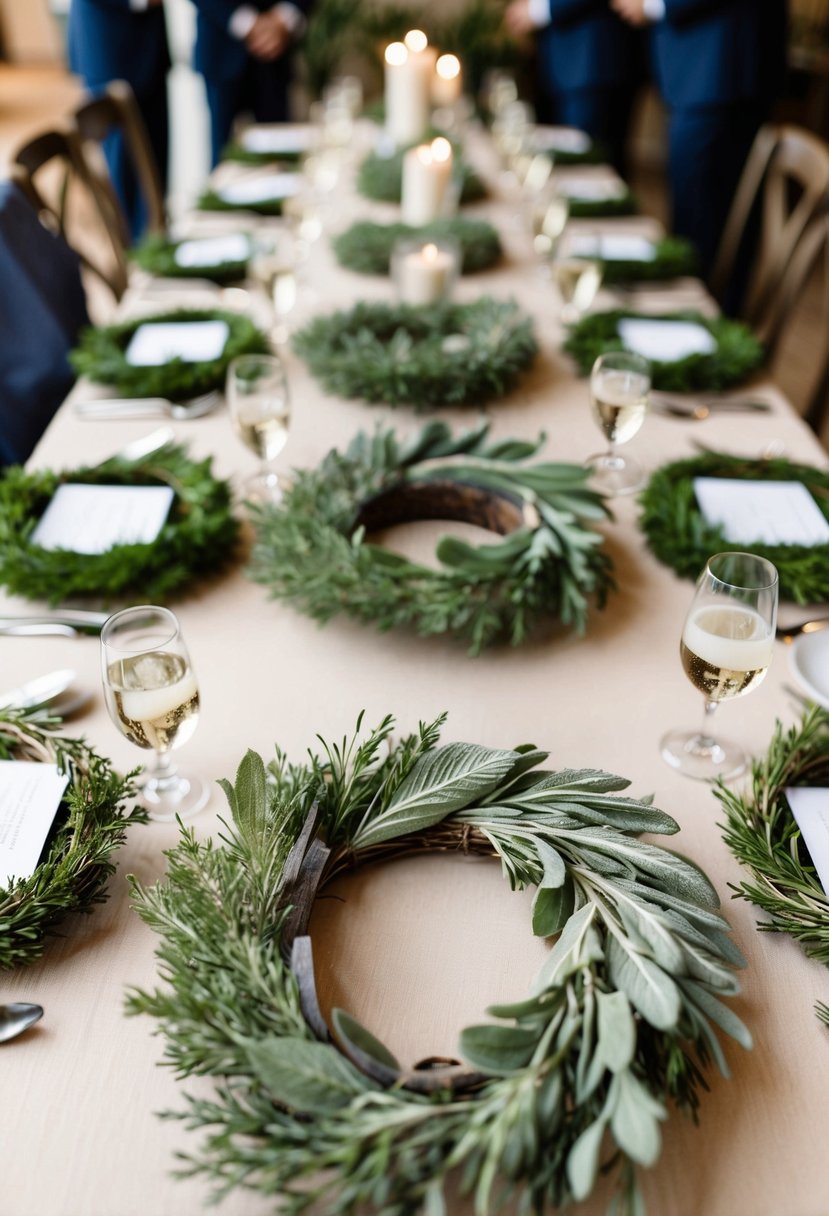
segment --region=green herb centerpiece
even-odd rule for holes
[[[145,397],[159,396],[175,401],[223,388],[228,365],[238,355],[249,353],[268,353],[271,348],[266,337],[246,315],[222,310],[179,310],[133,319],[107,326],[91,327],[81,331],[78,346],[68,357],[77,375],[84,375],[94,382],[110,385],[126,396]],[[202,362],[186,362],[178,358],[160,364],[135,366],[127,361],[126,352],[135,331],[143,324],[207,321],[225,321],[229,332],[222,354],[216,359]]]
[[[661,281],[695,274],[697,270],[697,258],[692,243],[682,238],[666,237],[654,242],[654,256],[649,259],[607,258],[598,257],[602,267],[602,282],[608,285],[636,281]]]
[[[392,250],[399,239],[412,238],[428,241],[450,238],[458,242],[461,255],[461,272],[467,274],[483,271],[498,262],[503,252],[499,235],[492,225],[485,221],[457,217],[415,227],[401,223],[382,224],[369,221],[358,221],[333,239],[332,246],[340,264],[359,273],[385,275],[389,274]]]
[[[469,304],[444,303],[419,306],[364,302],[351,309],[317,317],[295,335],[294,348],[328,392],[343,397],[396,406],[409,404],[420,410],[444,406],[478,405],[504,395],[514,387],[521,373],[532,363],[538,351],[531,324],[514,302],[482,297]]]
[[[809,490],[822,514],[829,519],[829,473],[780,458],[758,459],[705,451],[696,457],[670,463],[655,471],[641,496],[642,511],[640,522],[649,546],[659,560],[684,577],[695,579],[712,553],[744,549],[745,545],[728,542],[720,527],[705,520],[696,501],[693,483],[696,477],[715,477],[773,482],[801,482]],[[774,545],[759,541],[751,543],[751,551],[771,561],[778,569],[780,597],[802,603],[816,603],[829,599],[829,545]]]
[[[138,913],[158,933],[165,987],[130,995],[129,1010],[157,1017],[166,1039],[166,1061],[181,1077],[223,1074],[213,1097],[188,1096],[179,1117],[206,1136],[186,1171],[206,1175],[220,1195],[244,1185],[271,1197],[282,1212],[444,1212],[443,1182],[453,1173],[482,1216],[493,1212],[506,1189],[515,1192],[523,1210],[565,1207],[590,1195],[599,1171],[616,1174],[619,1211],[642,1212],[635,1170],[654,1166],[661,1149],[660,1125],[673,1105],[696,1116],[704,1068],[712,1058],[728,1074],[715,1026],[748,1048],[751,1036],[723,999],[739,991],[733,968],[742,964],[707,876],[679,855],[638,839],[640,832],[673,834],[678,826],[667,814],[623,793],[629,782],[601,770],[544,770],[547,753],[529,746],[500,750],[465,742],[438,746],[442,717],[395,744],[387,717],[373,732],[323,747],[302,766],[280,755],[267,771],[259,755],[248,751],[226,792],[232,816],[218,844],[184,831],[163,884],[134,890]],[[334,1010],[329,1028],[316,1003],[308,920],[313,899],[343,868],[438,850],[497,859],[512,888],[536,887],[531,931],[538,936],[559,935],[528,994],[487,1011],[493,1021],[464,1029],[458,1046],[464,1065],[425,1073],[402,1066],[379,1040],[344,1010]]]
[[[376,152],[370,154],[362,163],[358,171],[357,186],[359,193],[372,200],[396,203],[401,201],[404,150],[398,150],[388,155],[381,155]],[[458,159],[457,148],[453,172],[460,176],[460,203],[470,203],[482,200],[487,194],[485,184],[469,164]]]
[[[707,329],[717,344],[711,353],[696,353],[672,362],[651,361],[652,383],[655,389],[674,392],[715,391],[734,386],[744,380],[762,365],[765,356],[762,344],[745,324],[723,317],[708,317],[694,310],[659,315],[659,321],[687,321]],[[624,310],[612,310],[587,315],[572,327],[562,347],[573,358],[581,375],[588,375],[598,355],[608,351],[625,349],[619,330],[619,323],[625,319],[654,321],[653,315]]]
[[[389,429],[356,436],[345,452],[331,451],[316,470],[297,471],[281,505],[258,511],[250,576],[267,586],[273,598],[289,602],[322,623],[341,613],[384,630],[406,626],[425,636],[446,633],[466,642],[473,654],[501,639],[518,646],[540,622],[558,618],[563,624],[584,630],[591,598],[602,606],[612,585],[611,566],[594,525],[609,515],[602,498],[587,487],[588,471],[577,465],[530,462],[542,441],[490,440],[486,425],[454,437],[444,423],[434,422],[406,442]],[[367,533],[396,523],[425,518],[466,520],[505,536],[501,542],[474,546],[452,537],[443,538],[435,551],[441,568],[429,569],[368,541]]]
[[[638,214],[639,210],[638,202],[630,190],[626,189],[617,195],[601,198],[596,198],[584,196],[568,196],[570,218],[575,219],[604,218],[622,217]]]
[[[130,824],[147,821],[141,808],[126,809],[136,793],[132,783],[113,772],[108,761],[98,756],[83,740],[61,736],[59,721],[48,717],[42,710],[0,708],[0,759],[56,764],[69,778],[63,804],[37,867],[30,877],[13,879],[4,887],[0,886],[0,970],[34,963],[42,954],[49,937],[68,913],[89,912],[106,898],[106,882],[115,869],[110,857],[123,841]]]
[[[137,596],[143,601],[165,603],[174,592],[191,586],[195,580],[217,573],[235,557],[239,528],[232,511],[230,483],[213,477],[210,459],[194,462],[181,446],[171,444],[133,461],[116,456],[98,465],[60,472],[12,467],[0,479],[0,581],[13,594],[57,603],[77,597],[93,597],[106,603]],[[60,484],[116,485],[169,485],[176,495],[166,521],[153,543],[119,544],[98,555],[42,548],[31,537],[43,512]]]
[[[141,243],[129,252],[130,259],[138,266],[150,274],[162,277],[174,277],[179,278],[194,277],[222,284],[242,279],[246,276],[250,254],[242,259],[227,260],[212,264],[181,265],[177,259],[177,251],[184,241],[171,239],[155,234],[150,234]]]
[[[294,169],[306,154],[306,150],[289,150],[281,149],[277,151],[261,150],[252,150],[241,140],[231,140],[223,149],[221,155],[221,161],[227,161],[255,166],[276,165],[284,164],[286,168]]]

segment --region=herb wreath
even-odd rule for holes
[[[258,511],[250,576],[268,587],[273,598],[289,602],[324,623],[341,613],[385,631],[400,626],[413,627],[420,635],[451,634],[468,643],[472,655],[500,639],[519,645],[538,623],[555,617],[581,631],[586,625],[590,596],[602,607],[612,584],[610,559],[601,550],[602,538],[593,525],[609,515],[602,498],[586,486],[588,471],[577,465],[528,462],[542,444],[510,439],[490,442],[486,425],[454,437],[442,422],[433,422],[405,442],[390,429],[358,434],[343,454],[332,449],[317,469],[297,472],[281,506]],[[435,550],[441,569],[429,569],[367,541],[366,531],[417,518],[467,519],[506,535],[501,542],[476,546],[445,536]]]
[[[43,952],[48,936],[54,933],[58,922],[69,912],[90,912],[94,905],[106,900],[105,884],[115,868],[110,855],[123,842],[128,825],[146,821],[146,813],[137,807],[127,811],[124,804],[136,794],[130,779],[123,779],[113,772],[108,761],[98,756],[82,741],[57,734],[60,723],[39,710],[0,709],[0,759],[53,763],[70,776],[64,799],[65,817],[57,819],[38,865],[30,877],[13,879],[4,887],[0,885],[0,970],[33,963]]]
[[[241,202],[229,201],[214,189],[207,189],[199,197],[196,204],[197,209],[206,211],[251,212],[268,217],[281,217],[286,197],[277,197]]]
[[[627,189],[623,194],[611,197],[598,199],[576,196],[568,197],[570,219],[576,219],[612,217],[633,215],[638,213],[639,209],[635,196]]]
[[[328,392],[342,397],[395,406],[411,405],[420,410],[449,405],[475,405],[504,395],[514,387],[521,372],[531,364],[538,350],[530,320],[522,315],[514,302],[482,297],[471,303],[417,306],[367,302],[358,303],[353,309],[316,317],[293,337],[294,348]]]
[[[283,163],[288,167],[294,167],[306,153],[302,151],[257,151],[249,149],[240,141],[231,141],[224,148],[221,154],[221,160],[252,165],[270,165]]]
[[[829,711],[813,705],[799,723],[787,730],[778,722],[766,756],[753,763],[751,786],[745,794],[720,786],[713,791],[725,808],[727,818],[723,830],[724,840],[741,864],[749,869],[753,878],[736,886],[736,893],[769,914],[770,920],[757,922],[759,930],[786,933],[801,944],[808,955],[829,966],[829,898],[821,885],[787,801],[785,789],[800,785],[829,785]],[[818,1004],[817,1013],[829,1026],[829,1006]]]
[[[177,249],[184,241],[171,241],[162,236],[151,234],[144,239],[141,244],[130,251],[129,255],[134,262],[148,273],[163,277],[195,277],[209,280],[218,283],[223,283],[243,279],[247,272],[249,257],[207,265],[181,265],[176,258]]]
[[[707,317],[693,310],[661,315],[660,319],[689,321],[707,328],[716,341],[716,349],[709,354],[693,354],[674,362],[651,362],[653,388],[676,392],[724,389],[742,381],[762,364],[764,357],[763,345],[744,324],[724,317]],[[587,375],[599,355],[607,351],[624,349],[618,330],[619,322],[626,318],[654,320],[652,316],[633,311],[612,310],[588,315],[572,327],[562,348],[575,359],[580,374]]]
[[[267,353],[271,350],[267,339],[248,317],[238,313],[220,310],[179,310],[135,319],[108,326],[91,327],[81,331],[78,347],[68,357],[78,375],[84,375],[95,382],[113,385],[122,395],[139,397],[158,396],[177,401],[223,387],[228,364],[238,355],[248,353]],[[149,323],[224,320],[230,329],[222,356],[206,362],[185,362],[179,359],[153,366],[134,366],[126,360],[126,350],[133,335],[140,325]]]
[[[340,265],[364,274],[385,275],[389,273],[392,252],[396,241],[406,238],[429,240],[451,238],[457,241],[461,251],[462,273],[469,274],[488,269],[501,258],[503,251],[498,233],[489,222],[459,217],[438,221],[419,227],[414,227],[400,223],[382,224],[366,221],[358,221],[332,241],[333,247]]]
[[[180,446],[168,445],[142,458],[130,462],[116,456],[102,463],[65,472],[10,467],[0,481],[0,581],[15,595],[57,603],[79,596],[92,596],[105,602],[140,594],[144,600],[164,602],[174,591],[191,585],[194,579],[217,572],[233,558],[240,528],[231,511],[230,484],[211,475],[211,460],[193,461]],[[41,548],[31,537],[44,509],[59,486],[66,483],[109,485],[170,485],[176,493],[170,513],[156,540],[149,544],[122,544],[95,555]]]
[[[363,161],[358,171],[357,186],[359,193],[371,200],[400,203],[401,199],[404,150],[399,150],[388,156],[372,153]],[[467,163],[456,159],[453,171],[460,175],[461,181],[460,203],[470,203],[486,198],[487,191],[483,181]]]
[[[615,259],[598,258],[602,266],[604,284],[612,284],[640,280],[665,280],[697,273],[697,259],[692,243],[682,238],[668,237],[654,242],[654,257],[648,260],[636,259]]]
[[[719,527],[706,522],[696,503],[693,482],[696,477],[715,477],[770,481],[797,481],[806,485],[822,513],[829,519],[829,473],[780,458],[754,459],[707,451],[696,457],[671,463],[656,470],[641,496],[642,512],[640,522],[649,546],[658,559],[681,576],[696,579],[711,553],[745,548],[727,540]],[[768,559],[778,568],[780,597],[802,603],[816,603],[829,598],[829,545],[770,545],[758,541],[751,544],[752,551]]]
[[[683,857],[638,839],[639,832],[675,833],[675,820],[643,801],[624,796],[627,780],[596,770],[539,770],[547,754],[530,746],[501,751],[463,742],[438,747],[441,718],[394,745],[388,742],[393,723],[389,717],[369,735],[327,745],[304,766],[293,766],[279,753],[267,774],[260,756],[248,751],[226,793],[233,816],[219,847],[186,831],[169,857],[168,880],[152,888],[133,887],[138,912],[159,935],[166,987],[131,993],[128,1010],[158,1018],[166,1038],[165,1060],[181,1076],[224,1074],[212,1099],[185,1095],[186,1109],[173,1114],[206,1135],[198,1155],[188,1158],[187,1173],[209,1176],[221,1196],[240,1184],[278,1198],[288,1216],[315,1209],[330,1213],[442,1211],[446,1175],[456,1172],[483,1216],[497,1206],[499,1183],[522,1196],[522,1211],[564,1206],[591,1193],[599,1170],[616,1170],[623,1212],[642,1211],[635,1169],[654,1165],[669,1104],[695,1115],[711,1058],[728,1074],[715,1025],[749,1048],[750,1034],[722,999],[739,991],[733,968],[743,965],[707,877]],[[560,934],[526,999],[488,1010],[499,1022],[467,1028],[459,1052],[476,1073],[460,1088],[448,1074],[406,1072],[375,1037],[341,1009],[333,1014],[336,1038],[304,996],[300,962],[312,967],[304,887],[316,890],[345,866],[435,850],[458,850],[499,859],[512,888],[536,887],[532,928],[539,937]]]
[[[581,150],[558,147],[551,149],[547,147],[538,148],[539,154],[549,156],[555,168],[570,166],[602,164],[607,162],[607,150],[601,143],[591,141],[587,147]]]

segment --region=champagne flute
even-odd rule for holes
[[[278,476],[271,465],[284,447],[287,439],[290,410],[287,380],[283,364],[277,355],[241,355],[230,362],[227,374],[226,393],[232,423],[240,439],[261,459],[260,470],[243,484],[243,495],[246,500],[262,503],[278,503],[283,498]]]
[[[533,249],[546,268],[555,260],[569,217],[569,201],[554,188],[543,191],[532,203],[530,215]]]
[[[594,417],[609,443],[607,452],[589,457],[585,463],[593,469],[592,485],[602,493],[611,496],[632,493],[641,488],[645,480],[644,471],[636,461],[618,454],[616,445],[628,442],[640,429],[646,416],[651,382],[649,363],[641,356],[632,352],[614,351],[597,357],[591,373],[590,394]]]
[[[710,557],[698,583],[683,629],[679,652],[686,676],[705,698],[705,715],[701,731],[672,731],[662,739],[660,747],[664,760],[683,774],[703,781],[736,776],[744,770],[747,759],[738,745],[711,736],[710,720],[720,702],[744,695],[761,684],[771,662],[775,636],[778,595],[778,575],[773,563],[750,553],[728,552]]]
[[[250,267],[252,277],[260,284],[273,311],[275,323],[271,336],[276,345],[283,345],[288,339],[288,317],[296,306],[298,291],[296,268],[293,250],[287,248],[285,243],[266,240],[258,243]]]
[[[579,237],[571,240],[561,256],[556,257],[552,265],[553,278],[562,301],[561,318],[565,324],[576,324],[592,304],[600,288],[603,276],[602,265],[598,257],[600,244],[597,238]]]
[[[156,762],[146,770],[141,787],[142,801],[152,819],[164,821],[193,816],[207,804],[210,788],[202,778],[180,774],[170,760],[170,752],[187,742],[196,729],[201,704],[197,682],[177,618],[167,608],[144,605],[121,610],[108,618],[101,631],[101,654],[104,697],[112,722],[131,743],[154,752]]]

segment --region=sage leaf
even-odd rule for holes
[[[611,978],[614,984],[625,993],[631,1003],[650,1024],[658,1029],[667,1030],[674,1029],[678,1023],[681,1007],[680,995],[675,982],[655,963],[613,935],[610,939],[608,958]]]
[[[265,767],[262,757],[249,748],[237,769],[234,791],[234,799],[231,805],[234,819],[241,833],[251,845],[259,841],[266,826],[266,815],[267,801]]]
[[[510,1073],[524,1068],[529,1062],[538,1043],[540,1031],[538,1027],[485,1025],[464,1028],[460,1038],[460,1051],[464,1058],[474,1067],[493,1073]]]
[[[330,1045],[296,1038],[285,1037],[247,1041],[245,1048],[254,1073],[277,1102],[288,1108],[312,1114],[325,1114],[348,1105],[358,1095],[375,1087],[337,1049]]]
[[[516,754],[510,750],[491,749],[476,744],[454,743],[421,756],[401,783],[388,807],[356,835],[352,843],[354,848],[361,848],[429,827],[443,820],[451,813],[482,797],[496,787],[516,762]]]
[[[691,979],[684,979],[679,982],[683,990],[694,1005],[723,1030],[748,1050],[752,1049],[753,1043],[750,1031],[735,1013],[711,994],[699,983]]]
[[[401,1066],[389,1049],[351,1015],[338,1007],[332,1010],[332,1020],[337,1033],[349,1047],[356,1049],[359,1053],[397,1073],[401,1072]]]
[[[568,877],[563,885],[557,889],[538,887],[534,898],[532,910],[532,927],[534,935],[540,937],[553,936],[561,931],[573,913],[575,901],[575,889],[572,880]]]
[[[605,1118],[600,1118],[586,1128],[578,1138],[569,1153],[567,1158],[566,1171],[574,1199],[580,1201],[586,1198],[592,1190],[598,1171],[600,1150],[605,1128]]]
[[[570,975],[582,968],[602,959],[603,955],[598,935],[592,924],[596,909],[596,904],[588,903],[568,920],[559,938],[539,972],[535,981],[533,991],[537,993],[555,984],[560,984]]]
[[[606,1067],[613,1073],[619,1073],[627,1069],[633,1059],[636,1043],[636,1028],[630,1005],[626,996],[623,992],[604,993],[600,991],[597,995],[599,1052]]]
[[[633,1160],[644,1167],[652,1166],[658,1158],[661,1145],[661,1134],[658,1120],[665,1117],[665,1109],[655,1102],[649,1093],[628,1069],[617,1075],[618,1087],[617,1099],[611,1117],[611,1131],[618,1146]]]
[[[567,876],[566,866],[559,852],[541,838],[536,836],[532,840],[542,866],[543,874],[540,887],[545,888],[561,888]]]

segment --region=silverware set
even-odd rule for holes
[[[698,399],[656,392],[652,392],[650,398],[650,411],[688,421],[703,421],[720,414],[739,412],[769,412],[772,407],[768,402],[742,397],[716,398],[702,398]]]

